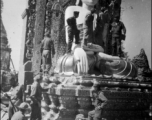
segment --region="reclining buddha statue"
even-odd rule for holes
[[[94,6],[98,3],[98,0],[82,0],[82,6],[70,6],[66,9],[65,14],[65,21],[66,41],[68,49],[68,52],[57,61],[57,65],[55,69],[55,73],[73,74],[75,73],[79,75],[95,74],[102,75],[114,75],[122,77],[136,77],[137,75],[137,71],[136,66],[132,63],[121,58],[117,56],[112,56],[104,53],[104,51],[103,47],[95,43],[98,40],[102,41],[102,37],[101,39],[96,39],[95,33],[98,26],[96,23],[97,16],[97,12],[94,10]],[[73,23],[73,27],[71,27],[72,25]],[[74,14],[77,13],[79,14]],[[76,35],[79,34],[78,36]],[[78,42],[73,42],[76,41]]]

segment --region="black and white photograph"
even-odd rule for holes
[[[151,0],[0,0],[0,71],[0,106],[1,120],[152,120],[152,54],[151,21]]]

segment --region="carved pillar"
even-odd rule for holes
[[[43,38],[44,29],[45,17],[45,12],[46,0],[37,0],[36,3],[37,1],[36,6],[36,15],[35,30],[35,35],[33,43],[34,43],[33,54],[32,63],[32,67],[34,74],[35,74],[40,72],[41,60],[41,41]]]

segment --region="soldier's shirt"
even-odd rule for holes
[[[120,37],[122,35],[122,31],[123,29],[124,33],[126,33],[126,29],[124,25],[120,20],[118,23],[114,22],[111,24],[112,30],[112,37]]]
[[[51,50],[51,39],[47,37],[45,37],[42,41],[41,48],[43,48],[43,50]]]

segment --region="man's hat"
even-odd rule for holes
[[[21,109],[25,110],[30,109],[29,105],[25,102],[24,102],[20,104],[21,105],[17,107],[20,109]]]

